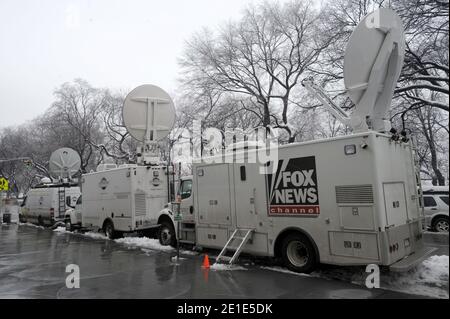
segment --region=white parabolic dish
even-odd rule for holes
[[[344,59],[344,81],[347,92],[353,103],[358,104],[369,82],[369,78],[381,48],[384,42],[386,35],[384,31],[389,29],[392,34],[392,40],[399,45],[398,50],[398,56],[392,58],[397,60],[382,64],[382,79],[386,77],[388,69],[394,66],[396,70],[389,70],[396,81],[401,71],[403,65],[405,42],[403,25],[399,16],[393,11],[389,9],[382,8],[365,16],[355,29],[352,34],[348,42]],[[390,87],[382,88],[378,95],[392,95],[392,92],[382,92],[386,89],[391,91]]]
[[[145,141],[147,132],[149,141],[157,141],[166,137],[170,132],[175,122],[175,109],[173,101],[167,92],[157,86],[148,84],[137,87],[128,94],[124,102],[123,111],[123,122],[131,136],[140,141]]]
[[[62,178],[69,178],[78,172],[81,165],[81,160],[79,154],[74,150],[70,148],[59,148],[52,153],[50,157],[49,166],[50,173],[53,177]]]

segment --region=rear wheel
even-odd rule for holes
[[[309,273],[315,269],[316,263],[316,253],[314,248],[309,239],[305,236],[299,233],[295,233],[287,236],[284,240],[282,246],[282,258],[285,266],[292,271],[304,273]]]
[[[450,232],[449,231],[449,221],[448,217],[440,216],[442,217],[437,217],[433,222],[433,230],[437,232],[446,233]]]
[[[176,237],[174,228],[172,224],[173,223],[166,222],[162,222],[160,228],[159,227],[158,238],[159,240],[161,245],[165,246],[170,245],[174,247],[175,245],[176,247]]]

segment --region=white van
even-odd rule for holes
[[[65,213],[68,208],[74,207],[81,193],[77,184],[63,183],[65,184],[41,184],[29,190],[22,204],[21,215],[21,221],[28,222],[44,226],[53,226],[58,221],[63,221]]]

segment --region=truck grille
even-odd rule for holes
[[[336,203],[373,203],[373,194],[372,185],[350,185],[348,186],[336,186]]]
[[[147,215],[146,214],[146,205],[145,194],[135,194],[135,212],[137,216]]]

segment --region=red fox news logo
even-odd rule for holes
[[[269,207],[269,215],[274,216],[316,216],[320,214],[315,157],[312,156],[280,160],[275,174],[268,174],[267,177],[269,189],[270,202]]]

